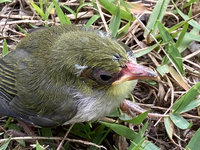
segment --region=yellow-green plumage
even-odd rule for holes
[[[17,118],[25,122],[41,126],[54,126],[62,124],[66,124],[87,121],[94,121],[114,111],[133,89],[137,81],[126,81],[120,84],[111,85],[118,78],[118,74],[127,61],[135,62],[135,58],[131,55],[131,50],[121,43],[100,31],[67,25],[60,26],[40,29],[30,34],[19,43],[15,51],[11,52],[1,59],[0,64],[0,90],[1,100],[0,113]]]

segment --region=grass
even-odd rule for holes
[[[0,47],[4,56],[8,50],[12,50],[22,37],[18,32],[24,33],[25,29],[30,29],[34,27],[39,27],[63,24],[71,24],[82,25],[108,31],[114,37],[124,42],[132,49],[136,56],[139,63],[155,68],[159,74],[160,79],[157,81],[140,81],[133,92],[134,101],[140,109],[135,112],[136,114],[143,113],[132,119],[125,114],[121,114],[117,111],[111,115],[107,121],[103,121],[92,123],[87,123],[75,124],[68,135],[68,139],[63,144],[63,149],[87,149],[97,149],[101,144],[101,148],[114,149],[142,150],[157,149],[184,149],[200,150],[199,140],[200,136],[199,125],[199,107],[200,103],[199,96],[200,89],[199,76],[199,50],[191,51],[192,47],[198,46],[200,39],[199,33],[200,27],[197,21],[199,17],[197,9],[200,4],[195,0],[188,2],[177,2],[166,0],[159,0],[155,2],[144,4],[113,0],[113,1],[96,0],[86,1],[59,1],[53,0],[52,2],[39,0],[39,2],[26,1],[23,8],[19,3],[14,4],[11,2],[1,1],[0,5],[5,11],[1,17],[5,19],[1,23],[1,42]],[[33,141],[28,141],[22,138],[23,129],[18,124],[15,119],[6,123],[7,118],[3,117],[1,124],[1,144],[0,149],[20,149],[27,148],[34,149],[34,145],[37,150],[42,149],[49,145],[52,149],[56,149],[70,126],[62,126],[55,128],[34,128],[36,135],[32,137]],[[5,137],[8,131],[19,132],[19,136],[15,137],[15,141],[11,136]],[[26,7],[26,11],[20,15],[20,9],[25,10]],[[30,136],[25,134],[26,138]],[[12,7],[16,12],[12,11]],[[6,124],[7,128],[3,128]],[[20,26],[19,29],[16,25]]]

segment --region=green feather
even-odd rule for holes
[[[47,28],[43,28],[32,33],[21,40],[16,49],[2,58],[0,65],[0,88],[4,89],[12,98],[9,107],[12,111],[8,111],[9,115],[23,120],[24,121],[42,126],[51,126],[61,124],[65,122],[70,123],[85,121],[94,120],[112,111],[120,104],[123,99],[127,97],[135,85],[131,80],[118,85],[113,86],[110,84],[101,84],[95,80],[92,76],[93,71],[100,69],[112,74],[117,74],[128,60],[127,53],[130,49],[121,43],[100,31],[98,31],[88,28],[65,25]],[[105,107],[105,112],[90,117],[89,114],[96,109],[100,111]],[[111,108],[107,107],[109,103],[116,103]],[[94,107],[92,111],[86,109],[88,107]],[[91,103],[84,107],[85,103]],[[77,113],[82,113],[85,111],[86,115]],[[95,105],[96,102],[102,105]]]

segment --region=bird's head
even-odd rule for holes
[[[106,34],[102,32],[91,29],[83,29],[77,27],[76,29],[69,31],[60,34],[59,38],[56,38],[56,43],[54,44],[52,49],[53,53],[50,53],[47,59],[50,58],[54,58],[54,60],[48,60],[55,63],[46,63],[51,64],[55,65],[49,67],[57,70],[52,70],[57,72],[62,71],[63,73],[63,78],[59,72],[59,78],[66,80],[67,84],[73,85],[81,90],[87,89],[96,90],[108,90],[109,88],[118,87],[128,81],[131,81],[139,79],[153,79],[157,78],[157,74],[149,68],[143,66],[136,63],[136,60],[132,52],[129,47]],[[56,49],[56,52],[53,50]]]
[[[100,90],[101,89],[107,89],[111,87],[118,86],[123,83],[127,81],[141,79],[155,79],[158,75],[149,68],[143,66],[136,63],[136,60],[132,52],[129,47],[122,43],[112,38],[108,35],[99,31],[95,31],[91,29],[86,29],[86,31],[80,30],[72,31],[62,35],[59,41],[55,46],[61,50],[65,49],[65,52],[63,51],[63,58],[62,65],[64,61],[67,67],[68,75],[68,79],[74,84],[78,79],[79,84],[86,85],[91,88]],[[61,43],[66,43],[64,48],[61,47],[63,44]],[[60,56],[59,55],[59,59],[62,59]],[[72,34],[74,36],[68,36]]]

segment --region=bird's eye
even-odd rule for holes
[[[107,82],[112,78],[112,76],[104,74],[101,74],[100,77],[102,81]]]
[[[106,71],[102,70],[94,70],[93,73],[93,78],[99,83],[106,85],[108,85],[112,83],[114,79],[115,75],[107,73]]]

